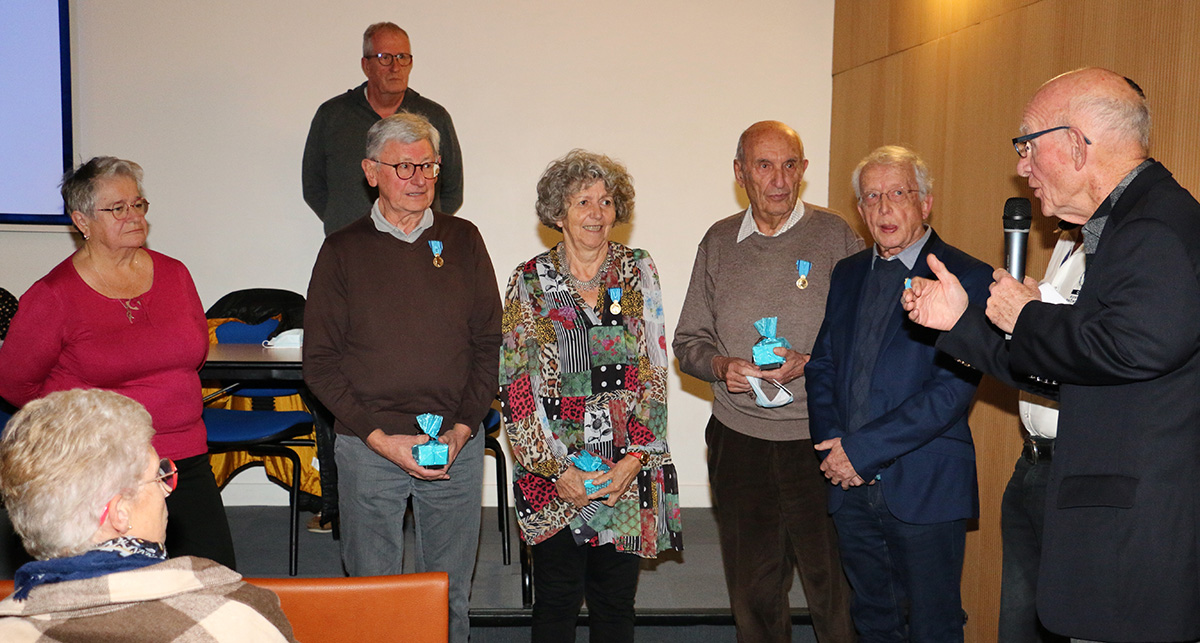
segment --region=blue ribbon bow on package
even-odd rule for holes
[[[586,472],[606,472],[610,470],[610,467],[604,463],[602,459],[588,451],[584,450],[574,455],[570,456],[570,458],[577,468]],[[585,480],[584,484],[586,493],[590,495],[595,492],[608,486],[612,482],[607,480],[604,484],[596,486],[591,480]]]
[[[772,370],[780,367],[785,361],[784,357],[775,354],[774,349],[778,347],[791,348],[790,342],[785,338],[776,336],[778,317],[765,317],[753,323],[761,338],[752,348],[753,362],[762,370]]]
[[[442,416],[434,414],[423,414],[416,417],[417,423],[422,432],[429,436],[430,440],[425,443],[417,445],[412,448],[413,456],[419,466],[434,469],[444,467],[448,462],[449,445],[437,441],[443,421]]]

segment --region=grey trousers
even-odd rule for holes
[[[482,494],[483,438],[478,435],[469,441],[451,465],[449,480],[427,481],[414,478],[355,438],[338,434],[335,445],[341,518],[341,554],[344,567],[350,576],[390,575],[402,573],[404,516],[408,499],[412,498],[416,537],[415,568],[417,572],[444,571],[449,574],[450,642],[465,643],[469,638],[469,598],[479,539]]]

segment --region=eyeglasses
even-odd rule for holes
[[[163,458],[159,460],[158,471],[158,475],[150,480],[141,482],[142,485],[157,482],[161,483],[166,490],[167,497],[177,488],[178,482],[178,471],[176,465],[172,459],[168,458]]]
[[[1068,125],[1058,126],[1032,133],[1013,138],[1012,141],[1014,147],[1020,158],[1027,158],[1031,150],[1031,142],[1035,139],[1049,133],[1060,130],[1070,130],[1073,126]],[[1092,143],[1084,134],[1084,140],[1087,145],[1091,145]]]
[[[434,162],[430,162],[419,164],[404,162],[393,164],[374,159],[372,159],[374,162],[394,168],[397,176],[400,180],[406,180],[411,179],[419,167],[424,178],[430,180],[437,178],[440,173],[440,163]]]
[[[399,53],[395,54],[389,53],[378,53],[365,58],[374,58],[382,67],[389,67],[393,65],[393,62],[397,62],[401,67],[406,67],[411,65],[414,57],[408,53]]]
[[[881,199],[885,196],[893,203],[903,203],[907,198],[908,194],[920,191],[916,189],[896,188],[882,193],[873,191],[866,192],[860,197],[860,202],[869,207],[873,207],[880,203]]]
[[[117,220],[126,220],[134,211],[143,216],[147,214],[149,206],[149,202],[144,199],[140,199],[131,204],[119,203],[110,208],[99,208],[95,210],[98,212],[109,212]]]

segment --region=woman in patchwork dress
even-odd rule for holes
[[[632,214],[634,190],[626,168],[606,156],[574,150],[548,167],[538,183],[537,213],[541,223],[563,234],[563,242],[517,267],[508,283],[503,320],[500,378],[503,415],[514,456],[516,508],[524,539],[532,545],[534,578],[533,641],[573,641],[581,602],[587,599],[591,641],[633,641],[634,605],[640,562],[668,549],[682,550],[676,471],[666,443],[666,395],[667,359],[663,308],[658,274],[649,254],[608,240],[613,225],[627,222]]]

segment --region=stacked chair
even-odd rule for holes
[[[248,466],[260,462],[267,468],[269,477],[288,486],[290,515],[289,536],[289,575],[296,576],[298,568],[299,515],[302,487],[307,487],[310,496],[320,496],[319,474],[309,465],[316,455],[313,416],[304,409],[296,386],[281,388],[250,388],[234,383],[209,396],[203,414],[208,433],[208,446],[218,484],[222,485]],[[220,299],[206,313],[214,343],[260,343],[286,330],[302,327],[304,298],[297,293],[272,289],[253,289],[233,292]],[[286,403],[298,410],[283,410]]]

